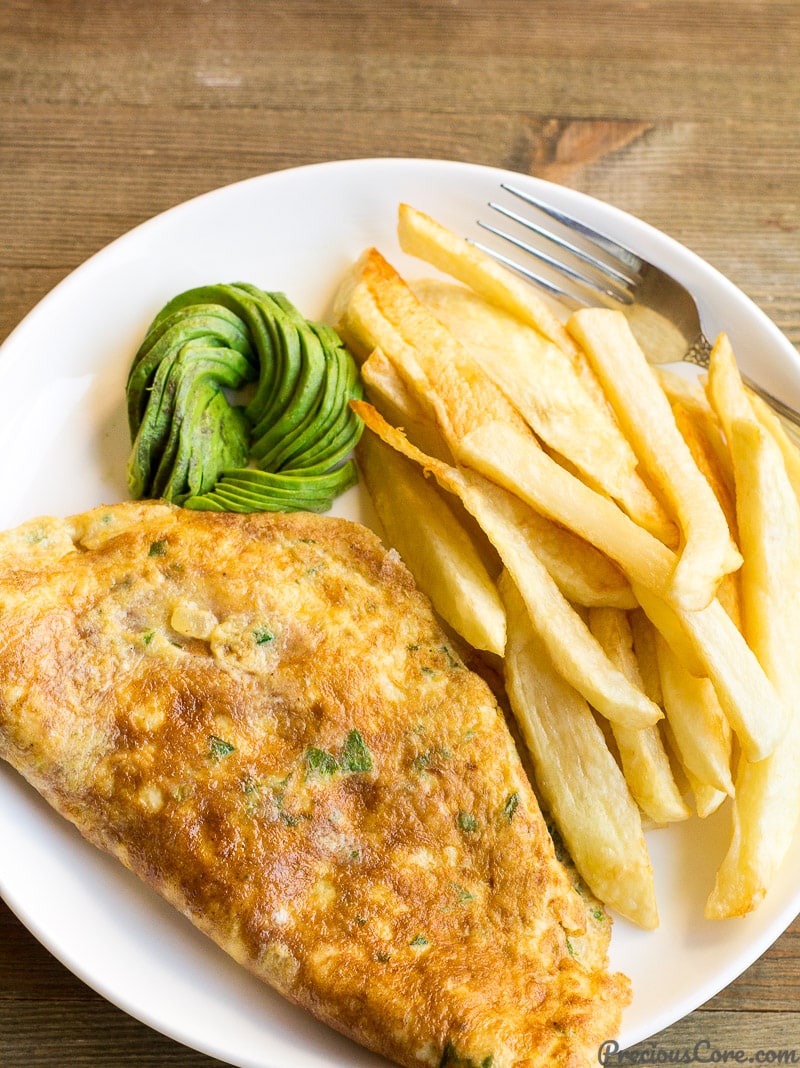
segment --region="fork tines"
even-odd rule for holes
[[[643,263],[633,252],[606,236],[587,227],[579,221],[514,186],[503,184],[502,188],[536,210],[543,217],[541,222],[527,217],[498,202],[490,202],[488,206],[509,221],[513,226],[507,230],[478,219],[478,226],[529,256],[550,270],[544,274],[489,246],[475,241],[476,246],[558,298],[580,305],[597,304],[597,294],[617,303],[630,304],[633,299],[630,291],[640,280],[639,271]],[[543,243],[533,244],[522,233],[535,235]],[[558,249],[556,256],[547,251],[545,242]],[[546,224],[546,219],[554,220],[555,228]]]

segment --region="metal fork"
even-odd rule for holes
[[[711,346],[703,331],[697,304],[689,291],[673,277],[609,237],[516,187],[503,183],[502,188],[536,210],[538,221],[495,201],[488,205],[513,225],[507,230],[478,219],[479,226],[535,260],[539,269],[526,266],[515,258],[479,242],[474,242],[479,248],[518,273],[569,307],[605,305],[622,309],[651,363],[672,363],[687,361],[702,368],[708,369]],[[794,438],[800,431],[800,413],[749,378],[742,376],[748,387],[764,399],[781,416],[791,424]],[[534,234],[542,242],[538,247],[523,235]]]

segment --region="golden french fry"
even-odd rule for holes
[[[659,925],[652,869],[645,842],[639,811],[585,699],[570,686],[554,666],[545,645],[533,627],[522,596],[507,573],[501,576],[500,589],[507,609],[508,637],[505,671],[509,701],[533,761],[537,787],[578,870],[592,891],[604,902],[635,923],[649,930]]]
[[[697,651],[683,624],[683,614],[643,586],[634,585],[634,595],[653,631],[664,638],[686,670],[698,677],[703,677],[708,674],[703,653]],[[658,647],[654,637],[654,650]]]
[[[735,489],[732,479],[732,470],[726,471],[726,465],[720,462],[716,447],[711,438],[713,424],[709,420],[698,415],[697,411],[679,401],[671,406],[676,425],[688,448],[693,460],[711,488],[724,514],[729,531],[735,541],[737,529],[737,523],[735,501]]]
[[[640,606],[628,613],[628,622],[631,632],[634,653],[644,692],[659,706],[663,708],[663,703],[657,657],[657,632],[650,620]],[[662,720],[659,725],[663,726],[666,721]]]
[[[796,441],[787,432],[785,424],[768,404],[760,397],[750,391],[748,395],[754,411],[761,424],[771,435],[779,446],[786,470],[787,475],[796,495],[800,501],[800,449]]]
[[[796,637],[800,630],[800,509],[778,444],[757,418],[738,373],[728,339],[722,335],[712,350],[709,377],[709,395],[729,438],[736,484],[740,543],[744,558],[741,581],[744,634],[784,703],[789,718],[786,732],[768,759],[753,763],[746,752],[737,770],[731,842],[706,905],[706,915],[715,918],[745,914],[757,906],[767,892],[790,848],[800,816],[800,659],[797,655]]]
[[[453,433],[447,422],[447,415],[417,362],[414,348],[405,338],[398,324],[387,318],[377,299],[375,280],[385,277],[402,282],[376,249],[368,249],[355,263],[342,281],[335,300],[335,316],[337,329],[351,351],[366,365],[375,356],[372,366],[380,373],[385,370],[387,356],[395,369],[399,370],[404,390],[415,402],[414,417],[427,419],[436,427],[445,444],[444,451],[449,454]],[[392,402],[398,403],[401,396],[393,383],[389,388]],[[382,384],[378,378],[376,385],[380,389]]]
[[[756,424],[757,419],[747,392],[741,379],[730,342],[726,334],[721,334],[714,343],[710,357],[707,392],[710,403],[718,418],[725,434],[730,452],[734,481],[738,493],[741,487],[741,472],[739,483],[736,483],[736,460],[732,438],[732,428],[734,421],[739,420],[743,423]]]
[[[728,794],[709,785],[698,781],[691,775],[687,774],[695,802],[695,809],[700,819],[705,819],[717,811],[728,798]]]
[[[402,427],[408,439],[425,453],[447,462],[452,462],[452,454],[439,429],[434,412],[427,397],[409,389],[393,364],[380,349],[375,349],[363,363],[361,369],[366,399],[394,426]],[[459,521],[473,541],[490,573],[496,576],[499,569],[499,562],[495,552],[474,520],[450,494],[450,503],[455,505]]]
[[[651,621],[673,651],[685,669],[695,676],[710,678],[723,711],[748,758],[755,761],[763,759],[775,750],[786,729],[786,714],[783,704],[752,649],[717,599],[705,609],[693,612],[675,610],[643,588],[634,585],[634,594]]]
[[[723,511],[729,530],[734,541],[738,540],[738,531],[732,469],[726,443],[722,439],[722,446],[725,450],[725,460],[721,459],[718,442],[722,435],[715,415],[706,401],[705,407],[690,405],[680,400],[673,403],[672,409],[676,424],[690,451],[699,469],[711,487]],[[739,591],[739,573],[738,569],[723,576],[717,588],[717,598],[736,624],[741,630],[741,613]]]
[[[749,644],[786,704],[793,708],[800,697],[800,690],[793,688],[793,681],[800,678],[794,647],[795,623],[800,622],[800,610],[796,595],[800,587],[800,509],[790,483],[779,447],[757,418],[741,381],[728,340],[723,335],[712,349],[708,390],[729,438],[736,482],[738,523],[745,561],[741,578],[744,634]]]
[[[688,413],[694,425],[696,433],[704,440],[705,446],[713,452],[716,466],[728,487],[729,492],[733,493],[734,482],[732,465],[728,445],[716,414],[709,402],[702,380],[697,376],[690,378],[664,367],[653,365],[653,370],[674,412],[678,406]]]
[[[728,850],[717,872],[715,884],[706,902],[705,912],[706,918],[719,919],[745,915],[755,909],[765,897],[792,846],[797,825],[798,797],[798,768],[800,764],[800,728],[796,716],[779,747],[768,759],[753,763],[743,758],[736,773],[731,836]]]
[[[505,645],[505,613],[495,585],[470,537],[434,483],[426,479],[417,466],[370,434],[362,436],[356,451],[358,465],[389,545],[398,550],[424,593],[428,595],[437,611],[453,629],[475,648],[502,655]]]
[[[537,510],[571,530],[601,550],[637,580],[661,592],[669,586],[675,558],[668,548],[632,520],[606,496],[595,492],[543,451],[535,436],[504,395],[447,329],[421,304],[404,281],[375,249],[363,255],[355,272],[350,275],[339,312],[349,331],[358,331],[365,343],[380,348],[395,366],[408,389],[430,406],[444,439],[456,460],[475,466],[521,495],[520,466],[536,475],[525,499]],[[501,460],[501,471],[489,472],[488,453]],[[511,449],[501,449],[496,434],[513,443]]]
[[[657,650],[664,709],[683,767],[698,781],[730,795],[734,792],[731,770],[731,728],[721,708],[712,684],[708,678],[699,678],[689,673],[664,640],[658,639]]]
[[[425,396],[411,391],[405,384],[393,364],[380,349],[374,349],[362,364],[361,373],[367,399],[377,408],[392,425],[403,427],[411,441],[428,454],[448,462],[452,461],[452,455],[438,427],[435,414]]]
[[[559,670],[594,708],[611,720],[633,727],[650,725],[660,719],[663,713],[612,664],[580,616],[566,600],[528,542],[526,524],[531,510],[517,498],[472,472],[451,467],[423,454],[409,443],[403,434],[391,426],[367,403],[355,400],[352,405],[368,427],[390,445],[432,473],[443,488],[457,495],[482,528],[522,593],[535,625]]]
[[[731,538],[724,515],[708,483],[698,469],[685,442],[679,433],[668,401],[623,315],[606,309],[580,309],[570,317],[567,328],[587,353],[610,400],[621,426],[648,474],[659,489],[678,520],[685,541],[672,577],[672,600],[687,610],[705,608],[714,597],[721,577],[741,566],[741,557]]]
[[[618,567],[602,553],[574,533],[531,510],[528,519],[528,534],[537,554],[554,579],[567,600],[578,605],[629,608],[636,604],[630,585]],[[394,365],[381,350],[375,349],[362,365],[366,397],[391,425],[403,428],[410,442],[429,455],[445,461],[451,461],[451,454],[430,413],[422,408],[424,399],[407,388]],[[477,539],[473,530],[474,520],[465,513],[458,517],[478,543],[479,549],[486,538]]]
[[[361,257],[337,298],[340,328],[347,338],[356,334],[370,349],[380,348],[393,362],[407,386],[428,404],[453,455],[457,455],[458,441],[476,421],[494,417],[518,427],[534,442],[533,434],[504,395],[447,329],[416,297],[405,281],[377,250],[371,248]]]
[[[658,725],[635,730],[611,724],[623,772],[632,795],[644,813],[658,825],[687,819],[690,813],[676,785],[669,760],[663,745]],[[633,632],[626,612],[612,608],[596,608],[589,611],[589,627],[610,659],[621,669],[634,685],[646,692],[633,646]]]
[[[636,602],[627,579],[616,565],[587,541],[532,510],[528,518],[528,534],[537,554],[568,601],[587,606],[607,606],[619,608],[632,608]],[[410,442],[426,454],[446,461],[451,459],[451,454],[429,412],[423,409],[421,399],[407,387],[393,364],[380,349],[375,349],[362,365],[361,372],[364,380],[366,397],[391,425],[403,427]]]
[[[534,328],[564,351],[577,357],[577,348],[559,320],[531,287],[491,257],[425,214],[406,204],[401,204],[398,213],[398,238],[403,251],[424,260],[444,273],[467,285],[479,294]]]
[[[526,514],[526,528],[530,544],[566,599],[574,605],[584,607],[614,607],[624,609],[633,608],[637,603],[630,585],[620,569],[605,555],[573,532],[555,523],[530,507]]]
[[[477,424],[463,436],[458,446],[458,459],[518,496],[532,507],[581,536],[618,564],[632,581],[667,597],[677,556],[670,549],[629,518],[613,501],[597,493],[558,464],[541,449],[530,446],[528,432],[503,421],[487,419]]]
[[[697,814],[701,819],[705,819],[719,809],[723,803],[729,799],[729,794],[700,782],[693,775],[681,762],[680,754],[667,719],[659,722],[659,727],[665,747],[670,756],[674,775],[679,788],[684,796],[691,794],[694,801],[694,808]]]
[[[412,290],[458,338],[496,386],[500,388],[538,437],[551,449],[573,466],[590,486],[614,499],[634,520],[662,541],[676,543],[677,529],[637,471],[637,460],[605,400],[599,405],[583,383],[567,355],[543,335],[466,287],[437,279],[426,279],[413,284]]]
[[[700,411],[712,412],[702,384],[699,378],[691,371],[689,377],[671,368],[657,365],[652,365],[656,377],[671,405],[679,403],[695,412]]]

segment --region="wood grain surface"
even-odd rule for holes
[[[284,167],[331,159],[371,156],[439,157],[495,165],[552,179],[613,203],[672,235],[711,262],[763,308],[795,345],[800,345],[800,65],[800,6],[796,0],[391,0],[161,0],[4,0],[0,7],[0,341],[62,277],[118,235],[168,207],[223,184]],[[216,1063],[155,1033],[106,1003],[48,954],[0,902],[0,1064],[5,1068],[124,1068],[149,1065],[200,1068]],[[800,1064],[800,923],[796,922],[757,963],[713,1000],[640,1047],[642,1059],[651,1051],[727,1051],[790,1050]]]

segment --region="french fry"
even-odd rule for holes
[[[543,450],[530,447],[527,432],[500,420],[483,420],[466,433],[458,446],[458,459],[518,496],[533,508],[578,534],[614,561],[632,581],[667,597],[677,557],[670,549],[629,518],[613,501],[597,493],[555,462]]]
[[[769,758],[755,763],[745,752],[737,770],[731,841],[706,905],[706,915],[713,918],[743,915],[755,908],[764,897],[790,848],[800,816],[800,661],[796,649],[796,637],[800,630],[800,509],[778,444],[758,419],[739,376],[728,339],[723,334],[712,349],[708,393],[729,438],[736,484],[740,543],[743,551],[742,588],[743,629],[748,641],[785,704],[789,722],[783,737]]]
[[[733,470],[728,445],[716,414],[710,404],[701,379],[697,377],[689,378],[665,367],[654,366],[653,370],[674,412],[680,406],[689,416],[698,435],[704,440],[706,447],[713,452],[717,469],[721,474],[730,494],[734,492]]]
[[[360,272],[351,282],[346,315],[368,316],[388,354],[413,393],[421,392],[431,400],[442,433],[456,458],[491,476],[540,511],[592,542],[619,564],[642,594],[657,593],[653,603],[661,603],[672,584],[674,553],[631,521],[613,502],[590,489],[545,454],[531,432],[505,398],[462,349],[457,340],[422,307],[402,280],[380,255],[372,251],[362,260]],[[689,646],[695,653],[689,670],[710,676],[727,716],[749,758],[761,759],[772,751],[783,729],[777,698],[750,650],[717,601],[701,612],[681,612],[679,632],[686,632]],[[694,471],[717,511],[724,528],[726,544],[731,545],[726,523],[709,487],[689,457]],[[674,434],[688,453],[666,405]],[[563,633],[557,640],[563,653],[566,638]],[[395,321],[403,326],[398,345]],[[587,698],[604,715],[606,708]],[[556,641],[555,626],[549,632]]]
[[[365,397],[392,425],[402,427],[410,441],[425,453],[447,462],[452,462],[452,454],[440,432],[433,412],[426,398],[408,389],[393,364],[380,349],[376,349],[366,358],[361,368]],[[452,495],[448,495],[458,514],[457,519],[472,540],[490,574],[496,577],[499,570],[499,562],[495,552],[475,521]],[[620,586],[619,595],[624,599],[632,599],[632,592],[619,573],[614,586],[609,579],[610,597]],[[571,575],[576,568],[565,561],[564,570]],[[613,567],[609,561],[608,570]]]
[[[735,779],[736,796],[734,800],[730,844],[716,875],[715,884],[706,902],[705,916],[713,920],[745,915],[757,908],[766,895],[792,846],[797,825],[798,792],[797,777],[800,764],[800,730],[794,720],[781,744],[772,756],[763,761],[752,763],[742,758]]]
[[[734,792],[731,770],[731,730],[709,678],[696,677],[688,672],[663,639],[657,641],[657,652],[664,709],[683,766],[697,781],[730,795]]]
[[[714,439],[718,428],[711,423],[710,419],[699,414],[697,410],[679,401],[671,406],[676,425],[697,467],[710,486],[722,510],[731,536],[736,540],[737,530],[737,522],[735,500],[735,488],[732,478],[732,469],[729,464],[721,462]]]
[[[631,632],[634,654],[636,658],[638,672],[641,679],[644,692],[659,706],[663,705],[663,696],[661,690],[657,656],[657,632],[640,606],[628,613],[628,622]]]
[[[369,249],[360,259],[337,297],[340,328],[347,338],[354,336],[371,349],[380,348],[392,360],[407,386],[416,396],[425,398],[453,455],[457,455],[458,442],[476,420],[494,417],[518,427],[534,442],[533,434],[504,395],[477,365],[457,339],[428,311],[397,272],[376,249]]]
[[[665,718],[658,725],[663,738],[666,749],[670,756],[674,775],[679,788],[684,796],[691,794],[694,801],[694,808],[699,818],[705,819],[719,809],[722,804],[730,798],[728,794],[698,781],[688,769],[682,764],[679,752],[668,722]]]
[[[682,623],[683,614],[643,587],[635,586],[634,593],[641,610],[654,632],[653,651],[656,656],[656,670],[658,674],[657,649],[657,637],[662,636],[686,670],[698,678],[708,675],[703,653],[696,650],[695,646]]]
[[[481,251],[421,213],[402,204],[397,228],[402,247],[464,284],[429,279],[410,287],[374,248],[365,253],[342,286],[336,302],[339,329],[361,362],[367,402],[352,403],[369,428],[358,449],[364,475],[398,547],[446,619],[475,646],[504,652],[507,692],[536,766],[537,784],[582,875],[602,900],[647,928],[658,923],[651,871],[641,827],[687,818],[692,805],[704,819],[731,797],[732,837],[705,909],[708,917],[742,915],[757,905],[770,887],[800,821],[800,662],[791,645],[800,628],[800,451],[772,411],[744,388],[724,334],[714,347],[707,386],[647,363],[638,326],[621,313],[589,308],[572,315],[566,328],[526,284]],[[431,520],[435,567],[425,575],[428,551],[418,537],[418,519]],[[505,630],[504,647],[495,628],[498,597]]]
[[[709,785],[698,781],[692,775],[687,773],[690,785],[695,801],[695,809],[700,819],[705,819],[717,811],[728,798],[728,794]]]
[[[537,554],[552,576],[567,600],[578,605],[629,608],[636,604],[630,585],[618,567],[602,553],[583,539],[537,512],[532,511],[528,517],[528,533]],[[406,387],[393,364],[381,351],[375,349],[362,365],[366,397],[391,425],[403,428],[410,442],[426,454],[445,461],[451,460],[451,454],[431,415],[423,409],[418,397]],[[485,538],[475,538],[474,521],[466,512],[458,517],[480,547]]]
[[[595,372],[580,346],[576,345],[560,320],[527,282],[482,250],[423,213],[406,204],[401,204],[398,213],[398,239],[404,251],[425,261],[467,286],[490,303],[505,311],[538,332],[567,354],[580,381],[598,408],[611,409]]]
[[[611,724],[624,776],[632,795],[644,813],[658,825],[684,820],[689,817],[690,812],[676,785],[667,753],[663,745],[658,725],[635,730]],[[633,646],[633,634],[627,613],[614,608],[596,608],[589,611],[589,627],[608,656],[636,686],[646,692]]]
[[[720,445],[721,429],[707,401],[704,407],[687,404],[682,401],[676,401],[671,405],[676,424],[697,466],[711,487],[724,514],[729,530],[734,541],[738,541],[738,530],[732,468],[724,439]],[[741,630],[741,616],[739,578],[741,573],[737,570],[723,576],[717,588],[717,598],[735,623]],[[726,459],[721,459],[720,448],[724,448]]]
[[[572,689],[553,665],[544,642],[533,627],[524,600],[507,573],[501,576],[500,589],[507,609],[508,637],[505,671],[510,704],[533,760],[536,782],[545,805],[550,812],[578,870],[592,891],[604,902],[641,927],[652,929],[659,925],[652,869],[645,842],[639,811],[585,699]]]
[[[728,339],[722,336],[712,350],[708,390],[729,439],[736,481],[738,521],[745,559],[742,574],[743,627],[748,642],[786,704],[794,709],[799,691],[792,688],[793,679],[800,680],[792,639],[794,624],[800,622],[800,610],[795,596],[800,587],[800,509],[790,483],[780,449],[771,435],[762,427],[741,381]]]
[[[527,541],[526,524],[530,509],[517,498],[470,471],[453,468],[421,453],[409,443],[403,434],[391,426],[367,403],[355,400],[352,405],[368,427],[385,442],[433,474],[441,487],[457,495],[482,528],[521,591],[537,628],[559,670],[594,708],[611,720],[632,727],[648,726],[660,719],[663,713],[612,664],[579,615],[565,599]]]
[[[526,514],[526,529],[529,543],[566,599],[577,607],[611,607],[623,609],[633,608],[637,604],[631,586],[621,571],[608,557],[577,535],[530,508]]]
[[[653,365],[653,370],[656,377],[671,405],[679,403],[694,411],[705,411],[713,416],[713,412],[708,401],[702,384],[698,377],[692,373],[690,377],[685,376],[677,371],[668,367]]]
[[[742,486],[741,471],[739,473],[739,483],[736,482],[736,455],[732,435],[734,422],[738,420],[742,423],[757,424],[757,418],[736,366],[734,354],[727,335],[721,333],[711,350],[707,388],[708,398],[719,420],[725,434],[730,452],[734,481],[737,493]]]
[[[800,450],[797,443],[787,432],[785,425],[774,411],[762,398],[751,392],[748,395],[754,411],[761,424],[771,435],[779,446],[788,477],[796,495],[800,501]]]
[[[567,328],[587,353],[610,400],[621,426],[648,474],[676,515],[685,541],[672,577],[672,599],[685,610],[703,609],[712,601],[721,578],[741,565],[741,557],[731,538],[724,515],[709,485],[699,470],[677,428],[667,399],[624,317],[606,309],[580,309],[570,317]]]
[[[450,626],[476,649],[502,655],[505,647],[505,613],[495,585],[471,539],[436,486],[424,477],[418,467],[370,433],[362,436],[356,451],[359,468],[389,544],[398,550],[424,593],[428,595],[437,611]],[[420,526],[425,530],[424,541],[420,537]]]
[[[676,557],[667,547],[633,521],[605,495],[595,492],[543,451],[532,431],[501,392],[449,331],[420,303],[399,275],[376,250],[366,252],[340,294],[340,316],[348,332],[357,332],[363,343],[382,350],[395,366],[412,395],[424,397],[453,456],[499,481],[514,492],[522,493],[519,471],[523,465],[528,473],[525,498],[532,507],[574,532],[602,551],[637,581],[664,594],[669,587]],[[502,449],[494,434],[512,443],[510,448]]]
[[[536,434],[551,449],[571,464],[592,488],[611,497],[639,524],[663,541],[676,544],[677,528],[637,472],[637,460],[606,402],[598,404],[585,387],[568,356],[543,335],[466,287],[430,278],[413,284],[413,291],[457,337],[489,377],[498,386]]]
[[[437,425],[435,413],[424,397],[408,389],[393,364],[380,349],[374,349],[362,364],[361,373],[367,399],[377,408],[392,425],[403,427],[411,441],[426,453],[446,462],[452,462],[452,455]]]
[[[675,610],[643,588],[634,586],[634,594],[651,621],[681,662],[683,667],[697,677],[710,678],[723,711],[749,760],[762,760],[775,750],[786,729],[786,714],[783,704],[752,649],[717,599],[705,609],[694,612]]]
[[[406,204],[401,204],[398,213],[398,237],[403,251],[424,260],[444,273],[467,285],[492,303],[508,311],[523,322],[533,327],[565,352],[579,359],[578,349],[560,321],[529,285],[482,251],[423,213]]]

